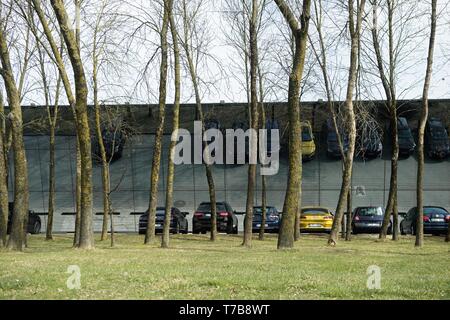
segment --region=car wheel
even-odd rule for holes
[[[189,230],[188,226],[188,222],[186,222],[185,231],[184,229],[183,234],[188,234],[188,228]]]
[[[40,221],[36,221],[33,226],[32,234],[39,234],[41,231],[41,223]]]
[[[238,234],[238,225],[236,225],[233,231],[233,234]]]
[[[415,235],[416,234],[415,229],[412,225],[411,227],[411,235]]]
[[[226,233],[229,234],[233,234],[234,232],[234,228],[232,223],[227,225]]]

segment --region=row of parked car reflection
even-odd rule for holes
[[[379,233],[381,229],[384,215],[382,207],[369,206],[356,208],[352,213],[352,234],[365,233]],[[334,215],[331,210],[321,207],[305,207],[301,209],[300,222],[301,232],[330,232],[333,224]],[[424,233],[429,234],[446,234],[449,228],[450,214],[445,208],[434,206],[425,206],[424,211]],[[281,223],[282,215],[274,206],[265,206],[266,215],[264,220],[262,206],[254,206],[253,229],[254,234],[260,232],[263,222],[265,232],[278,234]],[[228,202],[216,202],[217,231],[229,234],[238,234],[239,228],[237,213]],[[205,233],[211,230],[211,202],[204,202],[199,205],[192,218],[192,230],[193,234]],[[418,217],[418,208],[413,208],[406,213],[400,213],[400,234],[415,234]],[[170,230],[173,234],[182,233],[188,233],[189,225],[186,212],[182,212],[177,208],[172,208]],[[156,220],[155,229],[157,233],[162,232],[164,225],[165,208],[159,207],[156,212]],[[139,218],[139,234],[146,234],[148,219],[148,212]],[[392,216],[388,228],[388,233],[392,233]]]
[[[383,150],[383,135],[374,119],[358,123],[356,153],[356,155],[364,159],[381,157]],[[428,157],[436,159],[444,159],[450,155],[450,148],[448,131],[441,120],[434,118],[429,118],[426,125],[425,136],[425,151]],[[349,141],[344,124],[340,121],[336,121],[336,125],[340,134],[340,138],[336,133],[334,121],[330,118],[324,123],[322,132],[327,145],[327,154],[329,158],[338,159],[342,157],[342,151],[347,152],[349,147]],[[105,153],[107,161],[121,159],[126,138],[120,130],[112,128],[102,130],[102,135],[104,143]],[[411,129],[406,118],[398,117],[398,139],[400,156],[408,157],[414,153],[416,148],[416,142]],[[316,154],[316,141],[310,122],[304,121],[302,124],[302,153],[304,161],[312,160]],[[96,138],[94,136],[93,149],[93,153],[94,160],[101,161],[101,148]],[[215,129],[222,130],[220,122],[215,119],[210,119],[205,121],[205,129]],[[245,131],[248,129],[248,123],[241,121],[235,121],[232,126],[233,130],[241,129]],[[280,129],[277,120],[268,120],[266,123],[266,129]],[[269,134],[268,139],[268,151],[272,153],[271,138]],[[389,126],[388,132],[393,132]]]

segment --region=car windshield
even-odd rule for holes
[[[312,135],[308,127],[303,127],[302,132],[302,140],[305,141],[312,141]]]
[[[209,212],[211,209],[211,204],[209,203],[202,203],[197,210],[199,212]],[[216,203],[216,211],[227,211],[225,205],[222,203]]]
[[[260,207],[254,207],[254,215],[262,215],[262,208]],[[273,211],[272,211],[270,207],[266,207],[266,215],[272,214]]]
[[[327,215],[329,214],[329,210],[328,209],[320,208],[315,208],[311,209],[302,209],[302,215]]]
[[[381,208],[378,208],[372,207],[370,208],[360,208],[358,211],[357,215],[362,216],[383,216],[383,212]]]
[[[444,215],[446,216],[450,214],[445,210],[442,208],[434,207],[430,207],[432,208],[424,208],[424,215],[428,216],[435,215]]]

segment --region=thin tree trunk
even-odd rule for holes
[[[81,203],[80,240],[79,247],[83,249],[90,249],[94,248],[94,239],[92,222],[93,218],[92,185],[92,172],[91,143],[87,104],[87,96],[88,92],[85,74],[76,37],[69,25],[68,18],[64,4],[62,0],[51,0],[51,4],[56,16],[65,42],[67,47],[69,57],[73,68],[76,91],[76,98],[75,109],[77,116],[76,123],[78,138],[80,145],[81,177]]]
[[[103,138],[101,124],[101,114],[100,105],[98,99],[98,77],[97,79],[98,69],[97,46],[96,47],[97,39],[97,32],[95,32],[94,37],[93,64],[93,89],[94,97],[95,119],[95,126],[97,137],[98,145],[100,150],[100,154],[102,167],[102,175],[103,197],[103,217],[101,237],[101,241],[107,240],[108,234],[108,220],[110,216],[110,201],[109,196],[110,192],[109,167],[110,159],[107,159],[107,157]],[[111,153],[111,158],[113,155]]]
[[[250,128],[254,130],[252,133],[256,134],[252,137],[253,141],[258,141],[257,135],[259,118],[258,113],[258,98],[257,83],[258,61],[257,25],[258,15],[258,7],[257,0],[252,0],[252,13],[250,21],[250,83],[251,117],[251,124]],[[244,225],[243,246],[248,247],[252,247],[252,231],[255,190],[257,165],[250,163],[253,161],[250,161],[248,171],[248,183],[247,192],[246,213],[244,221]],[[257,148],[252,148],[250,143],[250,160],[257,159]]]
[[[295,239],[295,222],[299,209],[299,200],[301,196],[302,162],[301,137],[300,106],[300,86],[305,62],[307,38],[310,16],[311,0],[304,0],[300,26],[292,11],[284,0],[274,0],[289,26],[295,39],[295,51],[292,71],[289,78],[289,94],[288,101],[289,129],[289,173],[287,185],[287,189],[284,202],[283,213],[278,240],[278,249],[293,248]]]
[[[423,209],[423,189],[424,167],[424,136],[425,128],[428,117],[428,97],[431,81],[433,64],[435,41],[437,25],[437,0],[432,0],[431,7],[432,7],[431,22],[431,32],[430,36],[428,54],[426,74],[424,83],[423,94],[423,103],[422,112],[419,124],[418,162],[417,185],[417,205],[418,213],[416,229],[416,236],[415,247],[422,247],[424,238],[423,221],[424,214]]]
[[[162,30],[160,34],[161,52],[160,78],[159,91],[159,99],[158,124],[155,137],[153,156],[150,183],[150,192],[148,214],[148,223],[144,243],[149,245],[155,238],[155,225],[158,191],[158,187],[161,163],[162,143],[163,134],[164,130],[167,87],[168,59],[168,49],[167,36],[169,24],[169,9],[164,1],[164,10]]]
[[[173,9],[172,0],[166,0],[165,5],[168,5],[170,29],[173,41],[174,59],[175,67],[174,65],[175,75],[175,98],[173,110],[173,125],[172,123],[173,132],[177,132],[179,125],[179,112],[180,108],[181,84],[180,55],[177,32],[175,21],[173,14]],[[173,201],[174,170],[174,165],[175,149],[177,141],[176,140],[177,137],[172,136],[172,137],[169,149],[168,170],[166,192],[165,215],[162,240],[161,245],[162,248],[168,248],[170,239],[170,226]]]
[[[347,196],[347,213],[346,226],[345,230],[346,230],[345,240],[347,241],[351,241],[352,225],[352,189],[350,186]]]
[[[204,122],[204,117],[199,87],[199,83],[197,73],[197,69],[193,61],[193,57],[192,57],[194,48],[189,43],[192,36],[192,27],[189,23],[188,13],[186,7],[186,1],[184,0],[183,3],[183,19],[184,33],[183,46],[186,54],[186,58],[188,65],[189,72],[194,90],[196,102],[196,110],[197,120],[201,121],[202,125],[202,137],[205,131]],[[205,165],[205,169],[208,186],[211,208],[211,221],[210,240],[214,242],[217,238],[217,219],[216,196],[215,185],[212,171],[212,167],[209,160],[208,142],[203,141],[204,156],[206,154]]]
[[[2,93],[0,91],[0,248],[7,246],[7,226],[9,211],[8,195],[7,166],[6,150],[4,141],[5,135],[5,119],[3,99]]]
[[[261,226],[259,232],[259,241],[263,241],[265,237],[265,228],[267,217],[267,188],[266,184],[267,180],[265,175],[261,175],[262,185],[262,191],[261,195],[262,201],[262,208]],[[264,94],[263,79],[260,66],[258,65],[259,92],[259,98],[261,118],[261,128],[266,130],[266,115],[264,101]]]
[[[364,10],[365,0],[361,0],[357,9],[357,21],[355,26],[354,15],[354,0],[349,0],[349,26],[351,37],[351,51],[349,77],[347,87],[346,106],[348,126],[349,126],[349,148],[344,161],[344,169],[340,194],[331,232],[328,241],[328,245],[336,245],[338,236],[339,228],[343,218],[343,213],[348,194],[350,188],[352,175],[353,161],[355,151],[356,135],[356,125],[354,108],[353,103],[353,95],[356,83],[359,51],[359,46],[361,29],[362,17]]]
[[[21,251],[24,244],[24,222],[25,218],[28,213],[29,202],[28,195],[28,176],[27,163],[23,138],[23,133],[22,112],[20,102],[20,95],[14,79],[14,75],[10,59],[7,41],[4,35],[3,23],[0,23],[0,56],[2,68],[0,68],[0,73],[3,78],[5,88],[7,93],[10,110],[8,117],[12,127],[12,143],[14,154],[14,209],[12,219],[11,232],[8,240],[7,247],[13,250]]]

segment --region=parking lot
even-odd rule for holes
[[[123,158],[111,164],[112,192],[112,206],[114,211],[121,214],[114,216],[116,229],[120,232],[137,232],[139,214],[145,211],[148,205],[149,191],[149,180],[154,139],[152,135],[141,135],[126,143]],[[75,204],[75,136],[58,136],[56,148],[56,212],[54,232],[73,232]],[[341,161],[327,159],[323,144],[318,142],[319,152],[312,161],[303,164],[303,205],[320,205],[334,209],[337,203],[341,181]],[[354,193],[353,206],[373,205],[382,206],[386,204],[389,188],[390,169],[389,146],[385,146],[383,158],[364,162],[359,160],[355,161],[353,184]],[[48,196],[48,136],[26,136],[25,140],[29,167],[30,201],[30,209],[42,214],[43,232],[45,228]],[[182,165],[175,168],[174,203],[181,210],[190,212],[188,218],[191,223],[192,214],[201,201],[208,201],[209,197],[204,165]],[[247,166],[234,166],[216,165],[213,169],[218,201],[227,200],[236,211],[245,211],[247,180]],[[424,190],[425,204],[450,208],[450,159],[440,162],[426,160]],[[399,164],[399,211],[407,211],[416,204],[415,190],[417,163],[416,156],[406,159],[402,159]],[[287,158],[282,156],[279,174],[267,178],[267,194],[268,204],[282,209],[287,178]],[[101,166],[94,164],[94,202],[95,212],[102,213]],[[167,164],[165,160],[162,166],[159,187],[159,206],[164,204]],[[261,179],[258,177],[255,204],[261,204]],[[95,215],[95,231],[101,230],[102,215]],[[163,159],[167,159],[167,151],[169,136],[165,136]],[[239,216],[241,231],[243,216]]]

